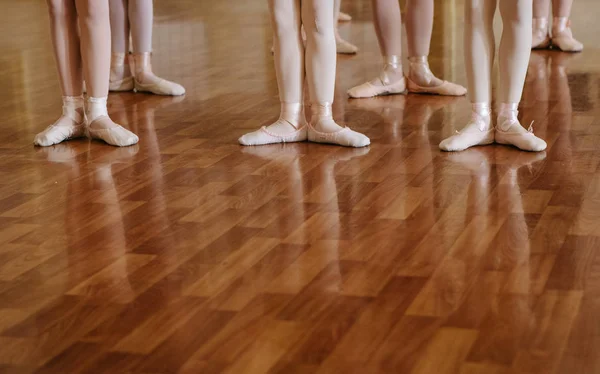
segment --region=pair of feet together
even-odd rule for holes
[[[332,144],[350,147],[364,147],[370,145],[370,138],[347,127],[341,127],[333,120],[331,107],[330,103],[313,104],[312,109],[312,120],[308,124],[305,118],[303,105],[299,103],[282,103],[281,106],[280,118],[274,123],[267,127],[263,127],[256,131],[246,134],[239,138],[239,144],[248,146],[309,141],[319,143]]]
[[[134,133],[113,122],[108,115],[107,110],[106,98],[88,98],[84,111],[84,100],[82,95],[77,97],[63,97],[63,114],[57,121],[35,136],[34,140],[34,144],[40,146],[51,146],[62,142],[68,140],[85,137],[100,140],[114,146],[129,146],[137,143],[140,139]]]
[[[472,116],[468,124],[454,135],[442,141],[439,145],[440,149],[446,151],[461,151],[474,146],[491,144],[495,143],[514,146],[522,150],[527,151],[537,152],[545,150],[547,146],[546,142],[534,135],[532,125],[527,130],[522,127],[517,117],[518,113],[517,108],[517,104],[502,104],[500,110],[495,127],[492,126],[491,119],[491,112],[488,104],[474,104]]]
[[[179,96],[185,94],[185,88],[177,83],[166,80],[155,75],[152,70],[151,57],[151,53],[135,53],[128,56],[124,53],[112,53],[109,91],[122,92],[131,91],[151,93],[156,95]]]
[[[566,52],[579,52],[583,50],[583,44],[574,38],[570,26],[570,20],[566,17],[554,17],[550,35],[550,31],[548,18],[534,18],[533,22],[532,49],[544,49],[554,47]]]

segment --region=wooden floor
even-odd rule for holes
[[[60,95],[50,44],[46,11],[43,0],[5,1],[0,21],[6,31],[0,39],[0,346],[0,373],[270,373],[595,374],[600,373],[600,58],[595,17],[600,10],[596,0],[577,0],[573,14],[575,35],[587,46],[583,54],[533,53],[521,109],[522,123],[535,122],[535,131],[550,144],[546,153],[526,153],[502,146],[490,146],[453,154],[440,153],[436,145],[469,118],[468,99],[409,95],[365,100],[347,100],[344,90],[377,74],[380,64],[368,1],[344,0],[343,8],[356,18],[341,33],[361,47],[358,56],[339,58],[334,116],[372,139],[370,149],[348,149],[310,143],[241,148],[236,138],[277,118],[278,110],[266,0],[156,0],[155,71],[186,86],[188,95],[177,99],[129,93],[110,95],[111,116],[140,135],[139,146],[120,149],[82,139],[43,149],[32,146],[33,135],[55,120],[60,112]],[[438,1],[430,66],[442,77],[465,84],[462,51],[462,0]]]

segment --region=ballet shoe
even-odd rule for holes
[[[176,83],[157,77],[158,80],[154,83],[144,84],[134,79],[134,90],[137,92],[143,92],[150,93],[158,95],[173,96],[179,96],[184,95],[186,91],[184,87]]]
[[[401,94],[406,93],[406,81],[404,77],[396,82],[390,84],[378,86],[370,82],[366,82],[360,85],[354,87],[348,90],[347,93],[351,98],[366,98],[378,96],[387,95]]]
[[[442,84],[433,86],[421,86],[417,84],[408,77],[406,77],[407,85],[409,93],[425,94],[429,94],[447,96],[463,96],[467,94],[467,89],[460,85],[450,82],[444,80]]]
[[[581,52],[583,49],[583,44],[574,38],[570,26],[570,21],[568,21],[565,26],[561,28],[557,28],[553,27],[552,36],[552,46],[564,52]]]
[[[92,139],[101,140],[110,145],[121,147],[130,146],[138,143],[139,139],[137,135],[119,125],[109,127],[95,128],[94,125],[96,122],[107,121],[113,122],[108,116],[101,116],[90,122],[87,127],[88,136]]]
[[[132,76],[129,76],[124,78],[120,80],[112,81],[112,79],[109,83],[109,91],[114,92],[124,92],[133,91],[134,89],[134,80]]]
[[[246,134],[239,138],[238,141],[240,145],[248,146],[252,146],[272,144],[285,143],[302,142],[307,140],[307,126],[305,125],[299,128],[295,131],[282,135],[275,134],[269,131],[269,130],[265,125],[258,130]]]
[[[46,147],[61,143],[62,142],[68,140],[85,137],[85,127],[83,123],[79,124],[69,118],[63,116],[56,122],[48,127],[43,131],[37,134],[34,138],[34,145],[39,146]]]
[[[338,54],[356,54],[358,51],[358,47],[348,42],[340,37],[339,37],[337,38],[336,39],[336,50]]]
[[[348,22],[352,20],[352,18],[349,14],[341,12],[339,12],[338,19],[338,21],[343,22]]]
[[[348,127],[344,127],[340,130],[335,132],[322,132],[315,130],[313,126],[309,122],[308,127],[308,141],[316,143],[331,144],[358,148],[370,145],[370,140],[367,136],[352,130]]]
[[[134,87],[133,77],[131,75],[131,70],[127,58],[127,54],[123,53],[116,53],[114,51],[111,55],[111,64],[109,82],[109,91],[118,92],[133,91]]]
[[[548,18],[533,18],[532,25],[532,49],[545,49],[549,48],[551,44],[551,40],[549,36],[548,23]]]
[[[498,122],[502,125],[496,126],[495,133],[495,142],[499,144],[508,145],[512,145],[524,151],[539,152],[545,150],[547,146],[546,142],[540,138],[536,137],[533,132],[533,126],[531,125],[527,130],[521,126],[518,120],[513,120],[500,116],[499,115]]]
[[[455,132],[457,133],[441,141],[438,147],[443,151],[452,152],[464,150],[474,146],[492,144],[494,141],[494,133],[493,129],[489,124],[489,116],[485,118],[474,113],[469,123],[461,130]]]
[[[135,73],[133,78],[134,82],[134,90],[137,92],[144,92],[158,95],[175,96],[184,95],[186,91],[184,87],[176,83],[161,78],[157,76],[152,72],[151,59],[151,53],[147,52],[145,53],[137,53],[132,55],[132,62],[129,64],[132,65]]]
[[[86,136],[85,135],[85,117],[83,105],[83,96],[71,97],[64,96],[63,101],[62,116],[54,123],[38,134],[34,138],[34,145],[45,147],[60,143],[64,141]]]

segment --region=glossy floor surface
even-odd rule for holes
[[[109,110],[114,119],[140,134],[139,146],[120,149],[82,139],[44,149],[32,146],[33,136],[55,120],[60,112],[60,95],[49,38],[46,9],[42,0],[3,1],[0,25],[11,31],[0,38],[0,373],[413,373],[417,374],[600,373],[600,54],[594,17],[600,10],[595,0],[577,0],[573,14],[575,35],[587,46],[581,55],[544,51],[532,54],[521,110],[522,123],[535,122],[535,132],[549,142],[546,153],[526,153],[504,146],[489,146],[452,154],[440,153],[436,144],[462,126],[469,117],[468,99],[409,95],[363,100],[347,100],[344,90],[376,75],[380,65],[368,1],[344,0],[343,7],[355,20],[342,26],[342,33],[362,49],[356,57],[339,57],[334,117],[373,139],[369,149],[350,149],[314,144],[292,144],[242,149],[235,140],[242,134],[278,118],[278,104],[266,0],[156,0],[155,71],[186,86],[187,96],[177,99],[130,93],[110,95]],[[462,1],[438,1],[430,66],[438,75],[465,84],[462,50]]]

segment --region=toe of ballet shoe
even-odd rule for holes
[[[340,12],[338,17],[338,21],[344,22],[348,22],[352,20],[352,17],[348,14],[341,12]]]
[[[171,92],[172,97],[173,96],[180,96],[185,95],[186,91],[184,87],[176,83]]]
[[[124,147],[133,145],[139,143],[139,138],[137,135],[119,125],[118,127],[106,129],[94,129],[88,128],[88,136],[93,139],[101,140],[110,145],[120,147]]]
[[[494,143],[494,134],[493,130],[474,133],[468,132],[458,133],[445,139],[440,142],[439,147],[440,150],[448,152],[452,152],[461,151],[475,146],[488,145]]]
[[[347,42],[336,43],[336,50],[338,54],[356,54],[358,51],[358,47],[355,46]]]
[[[557,38],[552,40],[552,47],[564,52],[579,52],[583,51],[583,44],[573,39],[567,39]]]
[[[34,138],[33,144],[36,146],[39,146],[44,147],[52,145],[53,143],[50,142],[46,137],[37,135]]]
[[[311,142],[338,145],[349,147],[360,148],[370,145],[370,139],[365,135],[352,130],[347,127],[345,127],[338,131],[330,133],[322,132],[316,130],[311,126],[309,124],[308,131],[308,140]]]
[[[366,98],[387,95],[402,94],[406,92],[406,82],[404,79],[389,85],[381,86],[376,86],[368,82],[362,84],[354,87],[348,90],[347,93],[351,98]]]
[[[435,86],[428,87],[426,86],[421,86],[417,84],[409,78],[407,78],[408,91],[412,93],[425,94],[439,95],[444,96],[463,96],[467,94],[467,89],[460,85],[450,82],[444,80],[442,84]]]
[[[470,148],[452,138],[443,139],[439,144],[439,149],[446,152],[455,152],[464,150],[468,148]]]
[[[239,144],[245,146],[254,146],[272,144],[287,143],[302,142],[307,140],[307,130],[306,125],[294,132],[286,135],[277,135],[272,133],[265,127],[242,136],[238,140]]]

